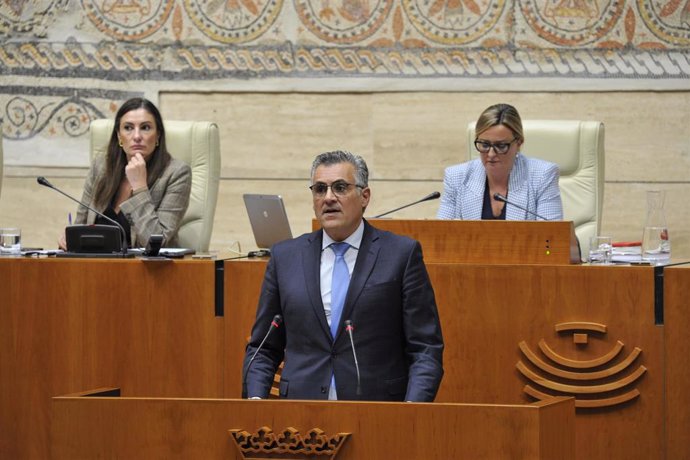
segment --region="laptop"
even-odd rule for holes
[[[269,249],[273,244],[293,237],[281,195],[244,194],[243,197],[257,247],[261,249]]]

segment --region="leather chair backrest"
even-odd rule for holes
[[[192,184],[189,206],[178,231],[178,240],[181,247],[191,248],[199,252],[208,252],[212,232],[218,193],[220,169],[219,131],[216,123],[200,121],[164,121],[167,147],[172,156],[189,164],[192,170]],[[90,160],[105,154],[115,120],[105,119],[92,120],[90,128]]]
[[[1,195],[2,186],[3,178],[3,166],[4,162],[3,151],[3,140],[4,138],[2,134],[2,124],[0,119],[0,197]]]

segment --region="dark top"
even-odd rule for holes
[[[506,220],[506,206],[504,202],[503,207],[499,216],[494,216],[491,204],[491,199],[489,190],[488,179],[485,186],[481,219],[484,220]]]
[[[131,247],[131,229],[130,224],[123,212],[117,213],[116,214],[111,205],[102,213],[112,219],[118,222],[123,228],[125,232],[125,235],[128,246]],[[96,216],[95,224],[106,225],[113,226],[112,222],[105,219],[100,216]]]

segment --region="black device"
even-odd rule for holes
[[[143,253],[144,256],[151,257],[155,257],[159,255],[159,252],[163,243],[164,239],[163,235],[159,234],[152,234],[149,238],[147,244]]]
[[[122,250],[121,244],[122,242],[120,230],[116,227],[108,225],[73,225],[65,228],[65,232],[66,244],[69,252],[79,254],[109,254],[114,253],[118,256]]]
[[[410,203],[392,210],[383,213],[378,215],[374,216],[374,218],[379,218],[400,210],[422,202],[428,201],[440,198],[441,194],[437,191],[434,191],[420,200]]]
[[[38,184],[45,186],[56,191],[82,206],[107,220],[115,225],[115,230],[119,230],[120,234],[119,243],[114,251],[112,246],[111,237],[108,236],[111,230],[105,230],[113,227],[102,225],[94,225],[70,226],[66,228],[66,240],[68,252],[58,254],[58,256],[65,257],[121,257],[125,258],[135,256],[127,253],[127,248],[126,233],[123,227],[115,220],[94,209],[52,185],[46,178],[40,175],[37,179]],[[97,244],[102,244],[104,249],[102,252],[94,250],[78,252],[82,249],[81,242],[81,237],[75,238],[79,235],[88,235],[83,244],[89,248],[95,248]],[[78,246],[70,246],[69,229],[73,227],[89,227],[93,230],[77,229],[73,230],[72,242]],[[101,239],[94,236],[96,231],[94,227],[103,232]]]

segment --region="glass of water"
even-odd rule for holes
[[[18,228],[11,228],[0,228],[0,255],[21,255],[21,230]]]
[[[588,263],[592,264],[612,264],[612,238],[605,236],[592,236],[590,240]]]

